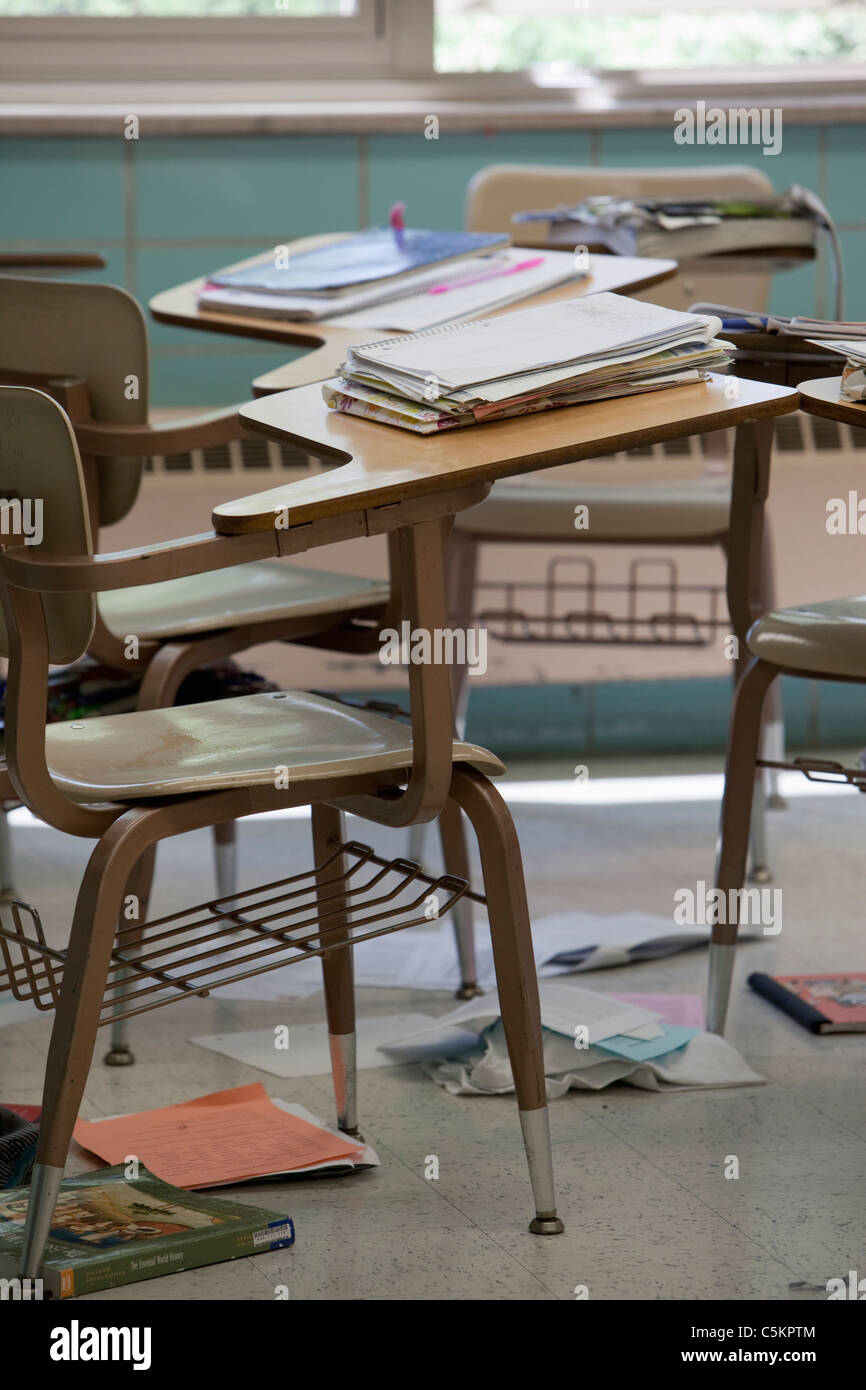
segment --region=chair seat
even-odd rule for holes
[[[381,581],[293,566],[277,561],[261,561],[228,569],[100,594],[98,601],[101,615],[112,633],[122,637],[132,633],[144,640],[160,640],[273,619],[339,614],[382,604],[388,600],[389,586]]]
[[[728,531],[730,506],[730,485],[699,479],[637,486],[627,483],[605,485],[538,481],[535,474],[531,482],[497,484],[484,502],[457,515],[456,528],[484,537],[588,542],[603,540],[715,539]],[[579,503],[588,507],[588,527],[575,529],[575,508]]]
[[[412,761],[412,735],[407,723],[303,692],[280,692],[245,696],[204,703],[57,723],[46,727],[46,757],[54,782],[71,798],[80,802],[129,801],[274,783],[278,768],[287,770],[288,782],[408,768]],[[471,744],[454,741],[453,760],[466,762],[492,776],[505,770],[492,754]]]
[[[764,615],[750,628],[747,638],[749,650],[756,656],[771,663],[799,670],[866,679],[866,594],[778,610]]]

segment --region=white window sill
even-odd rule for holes
[[[779,106],[790,124],[866,123],[866,81],[861,71],[814,72],[807,80],[782,73],[746,74],[663,73],[613,74],[568,88],[540,86],[525,74],[445,75],[429,79],[322,83],[62,83],[0,83],[0,134],[115,134],[128,114],[136,114],[146,132],[167,135],[235,133],[336,133],[417,132],[429,114],[438,116],[442,132],[491,128],[562,128],[589,129],[670,124],[675,108],[694,105],[698,96],[710,106]]]

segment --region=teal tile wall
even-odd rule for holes
[[[445,229],[463,224],[466,187],[472,176],[480,169],[492,163],[534,163],[574,165],[593,163],[591,134],[583,131],[496,131],[473,133],[441,133],[439,140],[427,140],[422,129],[416,134],[370,136],[366,142],[366,216],[371,223],[384,220],[394,200],[406,201],[408,217],[416,224]]]
[[[590,685],[538,685],[514,687],[474,686],[469,702],[466,737],[507,759],[519,757],[573,757],[575,764],[595,756],[653,753],[724,753],[732,693],[730,681],[722,677],[658,681],[607,682]],[[815,753],[849,747],[866,747],[866,691],[856,686],[782,678],[787,750]],[[379,689],[352,693],[358,699],[406,699],[403,690]]]
[[[105,137],[72,141],[49,138],[0,140],[0,186],[2,190],[2,221],[0,238],[33,241],[68,239],[122,239],[126,232],[123,142]]]
[[[354,228],[383,219],[395,199],[407,201],[411,221],[440,228],[462,223],[466,185],[475,172],[493,162],[654,166],[672,162],[705,163],[719,157],[763,169],[778,189],[799,181],[825,195],[840,224],[847,265],[847,313],[866,318],[866,187],[862,175],[866,126],[785,126],[782,153],[767,158],[753,145],[724,149],[674,145],[672,128],[441,132],[439,140],[426,140],[421,122],[417,133],[382,135],[142,137],[9,138],[0,142],[0,246],[39,249],[60,245],[106,252],[108,269],[85,276],[123,284],[145,302],[156,291],[280,241],[326,228]],[[251,378],[295,354],[259,343],[153,324],[154,404],[218,404],[246,393]],[[775,276],[770,305],[776,312],[830,312],[831,304],[826,266],[820,263]]]
[[[223,137],[140,140],[135,150],[135,195],[134,236],[144,241],[155,238],[205,242],[218,238],[288,239],[332,228],[358,227],[360,215],[359,139],[351,136]]]

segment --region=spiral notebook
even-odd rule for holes
[[[705,370],[726,365],[728,345],[715,339],[721,322],[715,317],[681,313],[607,292],[522,310],[506,316],[445,325],[404,336],[387,338],[350,348],[340,378],[324,383],[323,396],[330,408],[422,433],[485,422],[588,401],[699,382]]]

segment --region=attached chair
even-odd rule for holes
[[[224,444],[243,436],[234,407],[180,422],[156,426],[148,423],[149,357],[146,323],[137,302],[125,291],[114,286],[0,276],[0,380],[45,388],[68,412],[76,430],[89,500],[91,532],[98,547],[99,528],[121,521],[133,507],[141,484],[144,457],[186,452]],[[143,671],[138,708],[159,708],[173,704],[184,678],[201,665],[269,641],[295,642],[358,655],[378,650],[380,628],[390,626],[401,601],[396,585],[265,559],[244,568],[169,578],[164,582],[99,595],[89,652],[108,666]],[[453,919],[461,979],[458,998],[477,994],[471,906],[461,901]],[[234,824],[230,822],[213,827],[217,891],[222,897],[236,890],[237,864]],[[466,863],[459,822],[445,815],[440,829],[451,863]],[[0,813],[0,881],[8,896],[13,896],[8,827]],[[153,873],[153,855],[150,851],[136,871],[133,888],[146,913]],[[113,1066],[133,1062],[123,1026],[117,1026],[106,1061]],[[126,637],[138,637],[138,657],[130,657]]]
[[[499,543],[644,546],[729,548],[730,482],[714,471],[683,481],[636,484],[617,480],[614,464],[608,481],[597,483],[597,467],[567,466],[533,474],[529,479],[495,484],[489,499],[457,517],[451,540],[452,620],[468,625],[474,612],[478,553],[481,546]],[[767,176],[747,167],[731,166],[691,169],[609,169],[498,165],[481,170],[468,185],[465,225],[472,231],[510,231],[518,241],[520,230],[510,220],[517,211],[571,204],[590,194],[697,194],[765,196],[774,190]],[[692,269],[634,296],[681,309],[698,299],[719,298],[718,281],[704,260],[695,274]],[[725,301],[762,308],[768,294],[770,275],[725,272]],[[768,878],[763,829],[763,787],[757,787],[752,847],[752,877],[759,882]],[[763,744],[769,758],[782,758],[784,737],[779,699],[767,713]],[[762,606],[772,607],[773,581],[769,537],[765,534]],[[468,693],[465,669],[456,668],[453,695],[460,729]],[[576,531],[574,517],[577,503],[589,507],[589,528]],[[716,458],[725,457],[724,437],[712,436]]]
[[[93,557],[83,470],[70,420],[50,397],[31,388],[0,387],[0,496],[44,498],[45,532],[41,545],[23,545],[23,534],[0,534],[0,650],[9,657],[6,758],[0,795],[15,796],[56,830],[97,840],[79,891],[66,950],[50,948],[32,911],[19,903],[10,926],[0,927],[0,986],[56,1012],[48,1058],[39,1141],[24,1242],[22,1276],[37,1278],[99,1025],[213,987],[215,970],[223,983],[311,955],[321,955],[339,1127],[357,1135],[352,941],[426,920],[416,897],[407,920],[386,926],[388,898],[374,896],[362,931],[351,893],[351,862],[364,847],[344,843],[343,809],[379,824],[405,825],[462,808],[478,837],[501,1006],[535,1201],[534,1233],[561,1232],[555,1206],[538,991],[519,845],[507,808],[488,778],[502,767],[487,751],[452,739],[448,670],[434,664],[410,668],[411,730],[397,721],[304,693],[286,692],[45,725],[47,664],[68,661],[88,649],[96,620],[95,594],[230,569],[242,580],[245,566],[278,555],[284,544],[275,529],[236,536],[209,533],[149,548]],[[257,889],[258,906],[243,911],[243,950],[229,967],[220,951],[237,950],[236,902],[210,902],[131,932],[121,913],[127,881],[139,860],[161,839],[267,810],[308,804],[312,807],[314,871],[304,877],[310,908],[297,919],[297,877]],[[398,522],[407,618],[428,629],[445,625],[441,533],[445,507],[426,520]],[[449,876],[439,881],[453,900],[466,890],[466,883]]]

